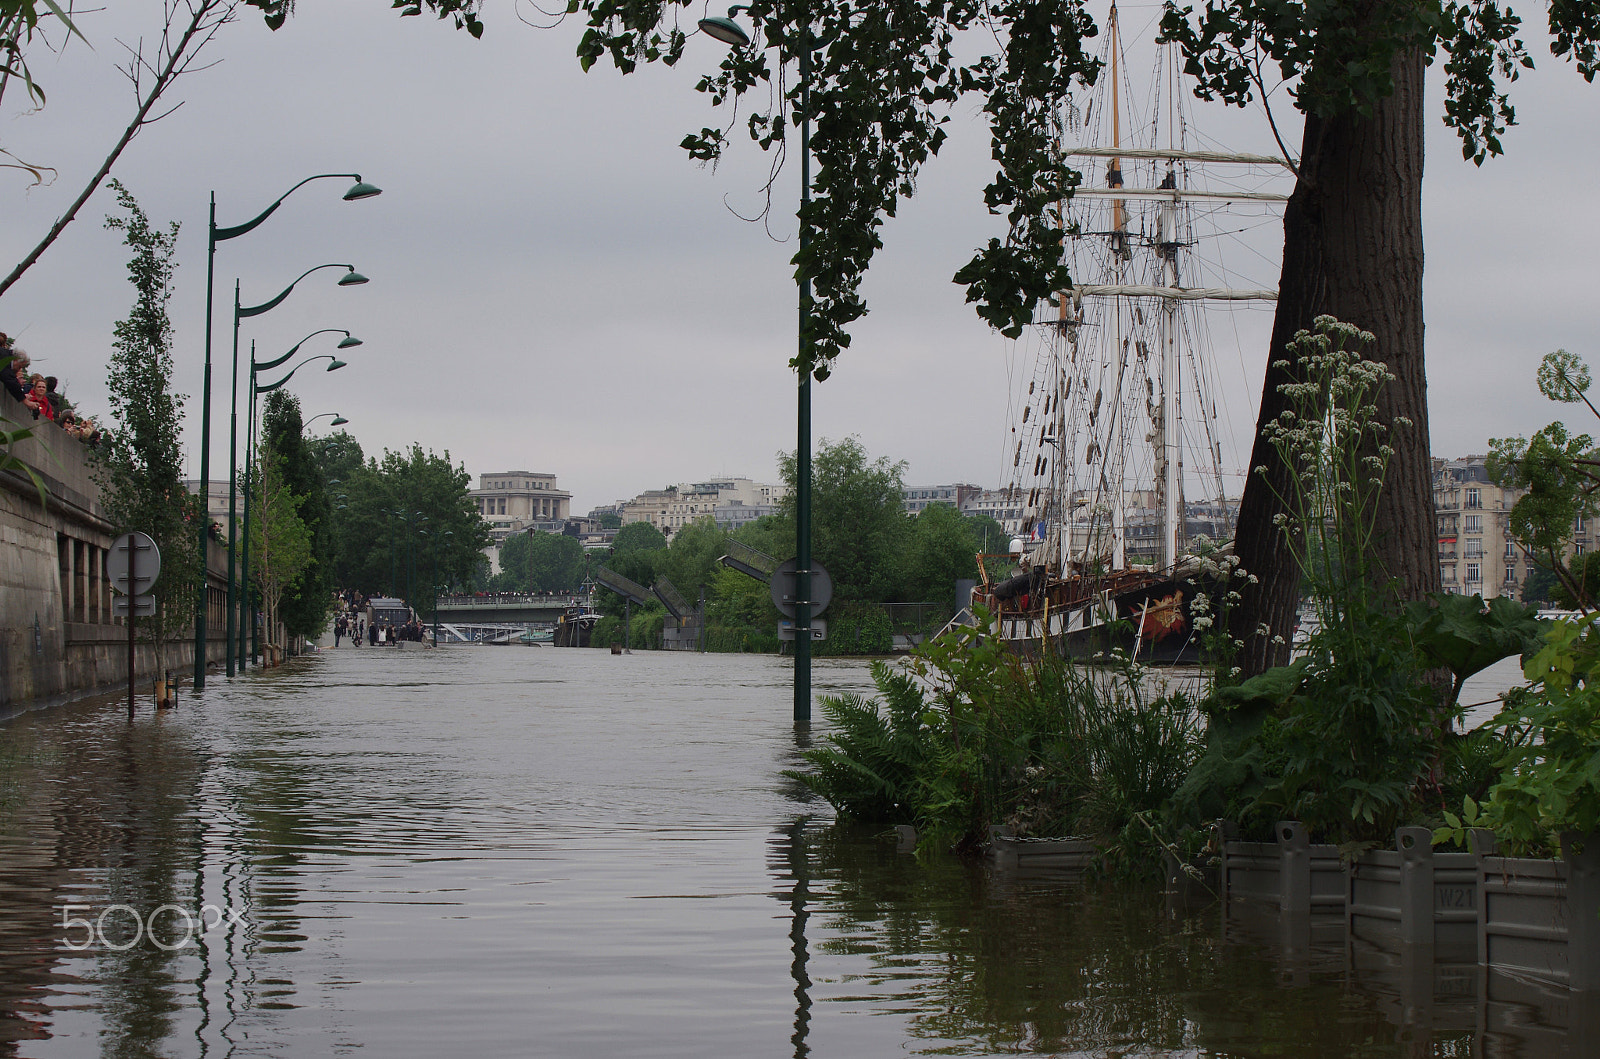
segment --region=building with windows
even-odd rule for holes
[[[570,515],[571,494],[559,488],[556,475],[519,470],[481,474],[479,487],[468,493],[480,513],[490,524],[495,548],[513,533],[531,529],[560,533]]]
[[[712,517],[723,528],[730,531],[766,515],[774,514],[787,492],[787,486],[755,482],[747,478],[731,477],[676,485],[660,490],[649,490],[616,506],[624,525],[633,522],[649,522],[669,537],[679,529],[701,518]]]
[[[1523,491],[1499,486],[1488,477],[1485,456],[1470,456],[1453,460],[1434,460],[1434,494],[1438,534],[1438,553],[1443,591],[1458,594],[1520,598],[1523,583],[1538,564],[1510,535],[1509,513]],[[1566,558],[1571,559],[1595,548],[1596,536],[1593,521],[1580,518],[1574,524]]]
[[[913,486],[902,488],[903,510],[908,514],[915,515],[931,504],[943,504],[964,512],[968,501],[985,491],[979,486],[967,483],[958,483],[936,486]]]

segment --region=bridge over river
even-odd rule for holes
[[[438,601],[438,618],[441,623],[466,624],[555,624],[568,608],[581,603],[581,599],[570,594],[549,595],[499,594],[495,595],[441,596]],[[425,602],[422,611],[424,618],[432,619]]]

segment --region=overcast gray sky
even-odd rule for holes
[[[692,82],[718,61],[722,45],[696,35],[679,70],[581,71],[573,57],[578,23],[541,31],[519,22],[510,3],[488,0],[482,41],[427,18],[398,18],[383,0],[305,5],[274,35],[247,11],[205,53],[217,66],[181,80],[172,98],[184,106],[137,137],[115,171],[155,221],[182,221],[176,298],[178,388],[193,395],[187,431],[191,474],[197,474],[207,195],[216,190],[219,225],[242,223],[306,174],[355,170],[385,190],[380,199],[344,204],[334,180],[304,187],[255,233],[219,246],[213,477],[226,471],[229,310],[235,277],[247,304],[264,301],[313,264],[350,261],[373,282],[339,289],[332,269],[307,279],[283,305],[245,325],[264,359],[320,327],[348,328],[366,341],[340,373],[301,372],[291,385],[308,415],[338,410],[369,454],[418,442],[480,473],[515,468],[556,473],[578,511],[672,483],[726,474],[774,481],[776,452],[794,446],[794,290],[787,243],[732,213],[755,213],[768,159],[744,141],[717,171],[695,167],[677,146],[684,134],[718,121]],[[1559,416],[1532,384],[1538,358],[1558,345],[1596,359],[1596,211],[1589,193],[1600,165],[1600,92],[1550,56],[1533,32],[1540,69],[1515,86],[1520,125],[1506,137],[1508,157],[1474,168],[1442,122],[1436,69],[1425,189],[1428,358],[1434,453],[1445,457],[1484,451],[1488,437],[1528,432]],[[889,223],[865,292],[872,309],[831,379],[815,389],[815,433],[830,439],[855,433],[871,453],[908,461],[908,483],[1001,482],[1008,368],[1018,352],[978,321],[949,277],[1000,226],[980,205],[989,170],[987,134],[974,107],[958,115],[949,146],[925,171],[918,198]],[[24,175],[0,170],[0,260],[8,271],[76,195],[133,110],[132,92],[115,70],[125,42],[159,33],[160,3],[130,0],[81,18],[94,50],[75,44],[57,58],[35,49],[32,68],[50,94],[47,108],[24,114],[14,88],[0,117],[0,146],[60,172],[52,185],[29,189]],[[46,257],[0,301],[0,324],[89,411],[105,408],[103,374],[113,326],[133,301],[117,236],[101,227],[113,197],[102,189]],[[1219,351],[1236,448],[1246,444],[1253,426],[1269,311],[1240,312],[1240,348]],[[1260,114],[1197,108],[1193,120],[1235,150],[1271,150]],[[792,236],[797,167],[781,182],[773,232]],[[1158,6],[1122,5],[1125,33],[1136,37],[1158,14]],[[1270,237],[1254,280],[1275,284]],[[303,352],[330,351],[325,335]]]

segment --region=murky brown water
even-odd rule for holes
[[[924,867],[877,835],[843,833],[780,772],[796,762],[786,663],[772,658],[465,647],[429,652],[341,649],[280,671],[217,684],[175,711],[125,722],[120,699],[44,711],[0,724],[0,1056],[193,1055],[879,1056],[900,1053],[1120,1056],[1549,1056],[1545,1008],[1483,1005],[1470,970],[1419,988],[1379,952],[1299,949],[1207,910],[1170,913],[1159,894],[1098,892],[946,862]],[[866,687],[865,664],[828,661],[818,664],[818,691]]]

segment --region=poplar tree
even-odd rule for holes
[[[179,225],[153,226],[131,193],[116,180],[110,183],[124,216],[107,216],[105,227],[120,232],[131,254],[127,269],[137,296],[128,316],[115,325],[113,348],[106,371],[111,420],[101,450],[100,475],[104,510],[116,533],[142,531],[154,540],[161,554],[161,572],[153,591],[157,608],[154,617],[136,619],[135,634],[157,650],[159,665],[166,666],[168,645],[193,622],[195,585],[202,572],[197,530],[205,513],[202,501],[188,492],[183,481],[180,439],[185,398],[171,389],[173,327],[168,313]]]

